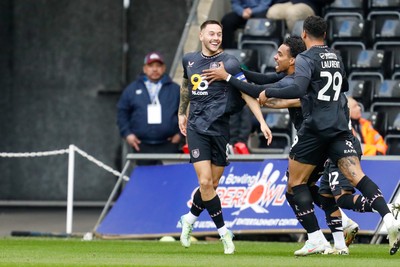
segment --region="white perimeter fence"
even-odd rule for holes
[[[66,228],[66,235],[72,235],[73,213],[73,207],[74,185],[74,180],[75,158],[75,151],[82,156],[95,164],[100,167],[116,176],[128,181],[129,177],[125,175],[121,176],[122,174],[108,166],[74,145],[70,144],[68,149],[64,149],[51,151],[33,152],[12,153],[8,153],[0,152],[0,158],[20,158],[39,157],[59,155],[66,154],[68,153],[68,173],[67,196],[67,205]]]

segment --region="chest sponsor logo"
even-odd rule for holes
[[[192,95],[208,95],[207,89],[208,89],[209,84],[207,80],[203,79],[203,77],[202,76],[198,74],[195,74],[191,76],[190,80],[192,85],[193,85],[192,90]]]

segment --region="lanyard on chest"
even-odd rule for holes
[[[158,95],[162,86],[161,80],[160,82],[154,83],[149,81],[145,81],[145,84],[149,94],[151,103],[154,104],[159,104],[159,100]]]

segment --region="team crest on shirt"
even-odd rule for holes
[[[195,149],[191,151],[193,159],[194,158],[198,158],[200,156],[200,152],[199,149]]]
[[[215,69],[219,67],[219,63],[217,62],[214,62],[210,63],[209,69],[210,68],[211,69]]]

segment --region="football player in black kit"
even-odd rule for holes
[[[201,25],[199,38],[202,46],[201,51],[185,54],[182,61],[184,71],[181,89],[181,99],[178,114],[181,133],[186,136],[190,154],[190,160],[194,166],[200,187],[194,194],[190,211],[181,217],[182,232],[180,239],[182,246],[189,247],[193,225],[202,211],[206,208],[217,228],[223,244],[225,254],[233,254],[235,250],[233,242],[233,233],[225,227],[220,200],[215,190],[223,173],[224,169],[228,164],[229,119],[231,114],[243,107],[243,98],[259,121],[261,130],[270,145],[272,139],[272,134],[264,119],[259,105],[256,99],[241,93],[225,81],[216,82],[211,85],[202,77],[202,69],[217,68],[219,63],[223,62],[230,73],[234,75],[233,79],[245,79],[238,61],[234,56],[224,53],[220,47],[222,39],[222,26],[218,21],[208,20]]]
[[[347,217],[343,210],[339,211],[338,207],[345,209],[349,209],[358,212],[372,212],[374,211],[363,195],[354,195],[355,191],[348,179],[341,174],[337,166],[330,161],[325,162],[326,157],[321,156],[321,162],[314,170],[308,180],[307,184],[311,193],[314,203],[325,211],[327,223],[332,233],[334,240],[334,248],[330,247],[329,241],[325,241],[327,244],[324,253],[329,254],[349,255],[348,247],[354,239],[358,231],[358,224]],[[260,92],[264,91],[266,84],[278,82],[271,87],[282,87],[293,83],[295,64],[295,57],[306,49],[302,40],[298,37],[288,37],[279,48],[274,58],[277,64],[275,70],[279,75],[269,73],[265,74],[244,70],[243,71],[248,81],[256,83],[256,84],[243,83],[237,80],[230,81],[230,83],[243,92],[255,98],[259,96]],[[300,129],[303,119],[301,108],[300,99],[285,99],[269,98],[264,104],[264,106],[277,109],[288,108],[291,120],[296,130]],[[219,68],[204,70],[203,72],[210,83],[217,80],[225,80],[228,74],[221,63]],[[399,203],[387,204],[395,217],[399,214],[400,208]],[[290,187],[287,187],[286,198],[294,211],[293,195]],[[357,152],[360,158],[362,154],[361,146],[358,140],[352,137]],[[346,108],[347,102],[345,97],[342,93],[341,97],[343,105]],[[307,251],[298,251],[303,255],[314,254]],[[320,188],[315,184],[322,175]],[[343,241],[342,226],[346,239]],[[344,225],[341,225],[340,218],[342,219]],[[346,117],[350,118],[348,112]],[[265,98],[262,94],[260,98]],[[348,108],[344,109],[349,112]]]
[[[327,223],[332,233],[334,240],[334,248],[332,248],[324,236],[325,248],[324,254],[336,254],[345,255],[349,254],[348,245],[353,241],[355,236],[358,231],[358,224],[353,221],[342,211],[340,211],[331,192],[327,191],[331,188],[324,183],[323,191],[324,195],[319,194],[319,188],[316,184],[324,170],[324,165],[327,158],[322,156],[320,162],[311,175],[307,183],[313,199],[314,203],[325,211]],[[235,80],[230,81],[235,87],[253,97],[257,98],[262,90],[264,91],[265,85],[276,81],[275,87],[281,87],[293,84],[295,65],[295,57],[306,49],[305,45],[301,38],[295,36],[286,38],[279,48],[274,58],[277,64],[275,68],[277,74],[264,74],[243,70],[247,79],[257,84],[246,83]],[[303,117],[299,99],[281,99],[271,98],[263,105],[272,108],[288,108],[291,120],[296,130],[299,130],[303,121]],[[220,68],[204,70],[203,72],[210,83],[217,80],[225,80],[228,75],[221,62]],[[293,202],[293,192],[288,185],[286,195],[286,199],[295,212],[295,205]],[[346,179],[341,181],[337,188],[348,189],[350,186],[349,194],[353,194],[353,188]],[[302,251],[303,255],[314,254],[315,252],[310,253]],[[357,147],[360,154],[362,153],[359,143]],[[346,105],[345,96],[343,95],[344,106]],[[346,234],[346,240],[344,239],[343,232]],[[289,172],[286,176],[289,177]]]
[[[352,134],[348,126],[348,119],[340,97],[342,92],[347,90],[348,86],[343,64],[339,55],[324,44],[327,26],[326,22],[323,18],[316,16],[311,16],[304,20],[302,38],[306,44],[307,50],[296,57],[296,61],[294,83],[286,87],[276,88],[267,85],[265,91],[260,94],[260,104],[270,97],[288,99],[300,98],[304,120],[289,154],[289,170],[290,176],[288,182],[294,193],[293,200],[297,208],[296,215],[302,223],[308,233],[308,240],[303,248],[295,252],[308,251],[322,251],[324,243],[320,241],[322,233],[319,227],[314,213],[311,195],[306,183],[308,178],[320,160],[321,155],[327,154],[341,172],[365,197],[373,209],[379,212],[387,229],[391,256],[398,251],[400,244],[400,221],[395,219],[388,207],[380,189],[361,169],[360,162],[352,140]]]

